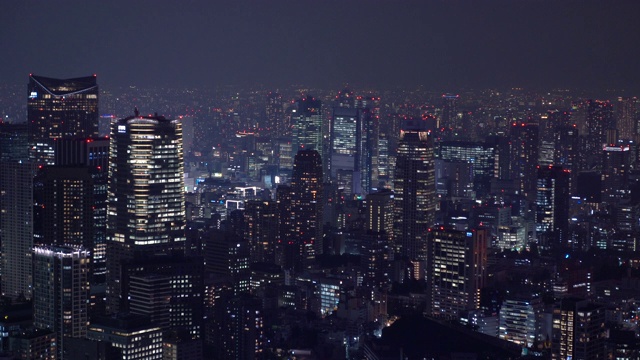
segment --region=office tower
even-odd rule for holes
[[[637,113],[636,106],[638,99],[634,97],[618,97],[615,107],[615,116],[619,138],[623,140],[636,140],[638,135],[636,121]]]
[[[122,264],[139,256],[147,256],[160,253],[169,253],[176,249],[183,250],[185,238],[185,228],[184,171],[181,124],[179,120],[170,120],[160,116],[143,117],[136,112],[137,115],[112,122],[111,128],[107,220],[107,311],[118,312],[124,296],[121,292],[122,275],[121,270]]]
[[[316,256],[323,253],[322,231],[323,205],[322,160],[316,150],[301,150],[295,156],[288,197],[284,188],[278,188],[278,199],[281,203],[280,208],[287,209],[286,198],[290,199],[289,228],[283,230],[288,231],[288,236],[283,237],[284,262],[286,268],[300,271],[310,267]],[[281,223],[281,226],[286,226],[286,223]]]
[[[433,225],[435,218],[436,199],[435,194],[435,177],[433,140],[426,130],[424,121],[418,120],[406,120],[401,131],[397,154],[394,184],[394,242],[400,249],[400,255],[408,260],[422,262],[426,260],[426,251],[428,228]]]
[[[602,147],[608,143],[607,138],[607,131],[611,130],[615,130],[615,120],[611,103],[607,101],[588,100],[585,102],[586,120],[585,147],[585,153],[587,169],[601,170],[602,166]]]
[[[629,187],[629,174],[631,166],[631,154],[629,145],[621,146],[607,146],[602,149],[603,155],[602,180],[602,201],[612,205],[618,204],[621,201],[629,198],[631,194]]]
[[[604,347],[606,335],[605,320],[605,309],[601,306],[589,302],[585,300],[573,298],[565,298],[553,311],[552,343],[551,354],[553,360],[568,359],[584,359],[594,360],[605,359],[605,347]]]
[[[90,256],[89,251],[77,246],[36,246],[33,251],[33,293],[34,325],[38,328],[51,330],[56,332],[57,339],[58,359],[63,359],[63,351],[66,337],[79,338],[85,338],[89,319],[88,308],[89,286],[89,270]]]
[[[299,271],[310,267],[316,256],[323,253],[322,223],[323,217],[323,178],[322,161],[319,153],[314,150],[301,150],[295,157],[290,189],[291,205],[291,236],[287,240],[292,243],[286,245],[292,247],[296,253],[295,258],[291,259],[294,263],[289,263],[287,267]]]
[[[323,151],[323,134],[322,127],[323,123],[322,110],[322,105],[321,101],[309,95],[301,99],[297,100],[296,105],[292,110],[291,118],[293,129],[293,139],[292,154],[295,155],[300,150],[316,150],[322,157]]]
[[[368,194],[366,197],[366,230],[376,233],[383,233],[390,241],[393,236],[394,212],[394,193],[388,190],[383,190],[378,192]]]
[[[474,189],[479,197],[489,192],[491,179],[498,175],[496,173],[497,146],[489,143],[472,142],[464,141],[444,141],[439,144],[437,151],[437,157],[444,161],[463,161],[472,164]]]
[[[22,295],[31,298],[31,251],[33,240],[33,179],[34,169],[29,163],[29,152],[27,124],[11,124],[0,121],[0,237],[1,255],[0,270],[2,274],[1,283],[2,295],[15,299]]]
[[[262,262],[275,263],[275,255],[278,236],[278,214],[277,203],[273,201],[250,200],[245,204],[244,219],[245,223],[244,230],[244,238],[249,241],[251,262]]]
[[[218,230],[212,230],[205,235],[204,250],[205,269],[207,273],[230,279],[234,285],[233,289],[236,294],[249,291],[249,275],[250,255],[249,242],[233,232]]]
[[[573,126],[563,126],[556,129],[554,136],[555,138],[555,144],[553,165],[562,167],[570,171],[570,179],[571,193],[575,193],[576,185],[577,175],[582,168],[579,154],[580,150],[580,139],[577,128]]]
[[[61,139],[54,141],[55,161],[55,165],[80,165],[93,167],[106,172],[109,165],[109,149],[110,139],[108,138],[83,138]]]
[[[73,245],[82,246],[86,249],[93,249],[94,236],[93,231],[94,218],[93,214],[94,206],[94,187],[91,169],[87,167],[61,166],[45,166],[39,173],[36,180],[39,184],[37,198],[41,198],[37,205],[41,205],[42,217],[37,220],[43,223],[41,243],[51,245]]]
[[[360,96],[356,97],[356,108],[361,109],[362,113],[362,120],[363,124],[362,129],[363,134],[361,148],[363,149],[360,169],[362,181],[362,189],[367,192],[377,190],[379,185],[380,171],[380,148],[386,146],[386,144],[381,144],[381,140],[386,143],[386,139],[381,139],[382,135],[384,131],[381,132],[380,116],[381,104],[381,98],[370,95],[368,96]]]
[[[90,324],[87,330],[87,339],[104,342],[107,344],[106,355],[106,359],[150,360],[163,360],[163,336],[161,328],[150,323],[149,319],[143,316],[131,314],[123,314],[115,317],[97,319]]]
[[[570,192],[569,191],[569,171],[557,166],[538,167],[536,202],[536,234],[546,234],[554,244],[561,246],[568,246],[567,242],[569,238],[568,229],[569,205]]]
[[[288,136],[291,131],[289,123],[284,120],[288,119],[284,115],[284,107],[282,95],[277,92],[269,92],[267,96],[266,109],[266,123],[264,127],[267,135],[274,139],[280,137]]]
[[[359,162],[362,149],[361,138],[362,140],[361,113],[359,110],[352,107],[334,107],[330,133],[331,151],[329,168],[331,172],[331,177],[335,179],[338,172],[350,174],[347,176],[341,176],[342,179],[348,179],[352,181],[345,182],[338,182],[339,188],[347,189],[346,193],[349,195],[361,193],[360,172],[360,166]]]
[[[431,230],[428,245],[427,287],[430,291],[430,311],[433,316],[451,319],[457,319],[461,311],[477,309],[480,303],[480,290],[485,286],[487,261],[488,231],[484,229],[476,229],[465,231],[459,231],[441,227],[437,227]]]
[[[246,294],[232,297],[220,304],[216,304],[216,310],[213,321],[213,326],[216,336],[213,338],[214,346],[217,352],[217,358],[222,359],[248,360],[261,359],[263,355],[265,343],[263,317],[263,307],[260,299]]]
[[[538,153],[539,147],[538,124],[532,123],[520,123],[514,122],[511,127],[510,136],[510,154],[511,170],[509,176],[510,179],[516,181],[517,191],[526,198],[531,201],[535,200],[536,180],[536,175],[539,155]]]
[[[32,293],[32,259],[33,237],[33,177],[35,172],[33,167],[29,162],[10,161],[0,163],[0,234],[2,255],[2,274],[1,283],[2,295],[15,300],[23,296],[30,300]]]
[[[510,295],[504,300],[500,309],[499,318],[499,338],[510,341],[522,346],[531,348],[537,340],[542,340],[538,338],[540,332],[541,313],[543,309],[543,303],[539,296],[532,294],[517,294]]]
[[[174,254],[151,256],[123,265],[124,279],[123,286],[123,292],[127,294],[127,310],[133,314],[148,316],[154,325],[161,327],[164,332],[168,330],[185,334],[185,338],[196,339],[201,338],[201,331],[203,315],[203,306],[204,286],[203,279],[204,269],[203,258],[197,257],[187,257],[178,252]]]
[[[99,120],[98,107],[98,87],[95,75],[85,77],[69,79],[54,79],[30,74],[28,88],[29,95],[27,102],[28,116],[29,138],[33,158],[37,164],[53,164],[54,160],[53,141],[57,139],[79,137],[85,138],[98,136],[98,124]]]
[[[84,200],[80,200],[84,206],[90,206],[93,220],[89,228],[84,228],[85,232],[93,234],[92,239],[83,239],[84,246],[91,251],[91,284],[103,284],[106,280],[106,253],[107,179],[109,163],[109,150],[110,138],[85,138],[59,139],[54,142],[55,158],[55,166],[61,166],[59,170],[50,170],[57,174],[51,178],[63,181],[71,179],[71,173],[78,180],[78,173],[86,174],[90,176],[89,182],[93,189],[86,192]],[[56,194],[46,191],[47,196],[61,200],[60,195],[67,191],[66,187],[65,190]],[[36,205],[36,210],[43,214],[49,213],[51,210],[46,207],[40,209]],[[72,222],[78,223],[80,219],[73,219]],[[61,169],[69,169],[69,174]],[[36,180],[42,182],[41,177]],[[42,172],[47,173],[47,168]],[[81,176],[86,179],[85,175]],[[62,186],[58,183],[58,187]]]
[[[457,107],[457,103],[459,100],[459,95],[443,94],[442,97],[442,111],[441,122],[438,127],[439,128],[443,127],[449,130],[454,133],[458,131],[461,125],[458,120]]]

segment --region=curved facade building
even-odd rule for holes
[[[121,264],[139,257],[170,253],[175,250],[182,250],[185,238],[185,223],[184,172],[182,134],[182,126],[180,120],[170,120],[160,116],[149,117],[136,116],[118,120],[111,124],[111,141],[110,145],[107,220],[107,306],[111,312],[119,311],[121,292]]]

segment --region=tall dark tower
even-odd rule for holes
[[[459,95],[443,94],[442,97],[443,105],[440,128],[441,127],[447,128],[451,131],[455,133],[460,126],[457,115],[457,103],[459,99]]]
[[[568,229],[570,186],[570,171],[557,166],[549,166],[537,168],[536,215],[536,233],[547,236],[554,244],[563,247],[568,246]]]
[[[402,127],[397,153],[394,187],[394,218],[394,240],[399,249],[402,256],[411,261],[424,262],[426,258],[428,229],[435,221],[435,170],[433,140],[426,129],[426,122],[419,120],[407,120]]]
[[[607,144],[607,132],[611,130],[615,130],[615,119],[613,115],[613,108],[610,102],[607,101],[587,100],[586,105],[586,124],[587,128],[585,145],[587,164],[588,169],[599,170],[602,168],[602,158],[603,154],[602,150],[603,146]]]
[[[2,273],[1,282],[2,295],[15,299],[23,295],[27,298],[31,297],[31,285],[33,234],[33,178],[34,170],[29,161],[27,124],[12,124],[0,122],[0,269]]]
[[[281,137],[289,135],[291,131],[289,123],[285,121],[284,111],[282,95],[276,92],[271,92],[267,95],[266,112],[266,121],[265,128],[267,134],[273,138]]]
[[[315,260],[315,256],[323,253],[322,229],[323,209],[323,181],[322,160],[320,154],[314,150],[302,150],[295,156],[291,184],[291,222],[292,232],[289,247],[293,247],[297,254],[293,264],[286,264],[297,271],[310,267],[311,263]]]
[[[53,164],[54,159],[53,140],[58,139],[81,137],[85,138],[98,136],[98,125],[99,121],[98,106],[98,87],[95,75],[85,77],[69,79],[54,79],[31,74],[29,78],[27,107],[28,111],[28,117],[29,137],[32,154],[32,158],[39,164]]]
[[[185,220],[184,171],[181,122],[177,120],[170,120],[160,116],[146,117],[137,115],[113,122],[111,126],[107,219],[107,311],[116,312],[120,309],[123,264],[139,256],[167,253],[177,250],[183,250],[185,238]]]

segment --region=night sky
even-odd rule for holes
[[[52,77],[67,78],[97,73],[100,84],[110,86],[211,86],[229,84],[280,86],[293,84],[337,88],[346,83],[385,88],[425,85],[429,89],[447,90],[462,88],[513,87],[538,88],[569,87],[596,90],[615,88],[636,91],[640,90],[640,1],[539,0],[363,1],[290,1],[268,0],[240,1],[173,1],[161,0],[139,1],[25,1],[3,0],[0,4],[0,84],[26,84],[29,73]]]

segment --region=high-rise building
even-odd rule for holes
[[[57,339],[58,359],[63,359],[64,342],[66,337],[79,338],[85,337],[89,320],[88,308],[89,288],[89,270],[90,256],[89,251],[81,247],[63,246],[36,246],[33,251],[33,295],[34,325],[39,328],[52,330],[56,333]]]
[[[300,150],[316,150],[322,157],[323,153],[323,132],[322,101],[313,97],[309,95],[297,101],[292,111],[291,115],[293,130],[293,139],[292,154],[295,155]]]
[[[561,302],[553,311],[552,340],[552,350],[551,354],[553,360],[568,359],[592,359],[594,360],[605,359],[605,340],[606,336],[605,319],[605,311],[604,307],[583,300],[574,298],[564,298]]]
[[[249,241],[251,262],[264,262],[275,263],[276,248],[278,236],[278,214],[277,203],[273,201],[250,200],[245,204],[244,218],[245,222],[244,231],[244,237]]]
[[[316,256],[323,253],[323,232],[322,228],[323,222],[323,177],[322,160],[319,153],[314,150],[300,150],[295,157],[290,189],[291,207],[291,234],[287,241],[286,246],[292,248],[296,253],[295,258],[291,259],[295,263],[286,265],[298,271],[310,267]]]
[[[585,101],[586,113],[585,153],[587,169],[600,170],[602,167],[602,147],[608,144],[607,133],[611,130],[615,130],[615,121],[612,104],[608,101],[589,100]]]
[[[127,309],[130,313],[148,316],[152,320],[152,324],[159,326],[164,330],[169,330],[184,333],[187,338],[200,339],[202,329],[204,288],[203,279],[204,269],[203,258],[197,257],[186,257],[179,253],[174,254],[151,256],[123,265],[124,279],[123,285],[124,291],[127,295]]]
[[[628,199],[631,193],[629,187],[629,174],[631,166],[631,152],[628,144],[623,146],[609,146],[603,147],[602,188],[602,201],[612,205],[619,204],[623,199]]]
[[[454,133],[459,130],[461,125],[458,120],[457,107],[457,103],[459,100],[459,95],[443,94],[442,96],[443,104],[441,120],[441,123],[439,127],[443,127],[449,130]]]
[[[538,124],[521,122],[521,123],[514,122],[511,127],[510,136],[510,162],[511,170],[509,176],[510,179],[516,182],[517,191],[526,198],[531,201],[535,200],[536,192],[536,175],[539,153],[539,129]]]
[[[137,115],[112,122],[111,128],[107,220],[107,304],[109,312],[117,312],[123,299],[121,289],[123,263],[132,260],[138,255],[143,256],[162,253],[169,253],[177,249],[183,249],[185,238],[185,220],[184,171],[181,124],[179,120],[170,120],[160,116],[141,116]]]
[[[32,292],[32,259],[33,237],[33,187],[34,167],[28,162],[14,161],[0,162],[0,223],[1,269],[2,273],[1,282],[2,295],[14,299],[23,296],[30,300]]]
[[[394,211],[394,193],[388,190],[383,190],[378,192],[368,194],[366,197],[366,230],[376,233],[384,233],[388,239],[392,239],[393,235]]]
[[[0,121],[0,241],[1,253],[0,270],[2,274],[2,295],[15,299],[22,295],[31,298],[31,250],[33,242],[33,179],[34,169],[29,163],[29,153],[27,125],[5,123]]]
[[[28,102],[27,100],[29,136],[33,159],[39,164],[53,164],[54,160],[53,140],[58,139],[81,137],[85,138],[98,136],[98,125],[99,121],[98,106],[98,87],[95,75],[91,76],[69,79],[56,79],[30,74],[28,88]]]
[[[275,139],[276,138],[290,135],[291,130],[290,125],[284,120],[288,119],[284,116],[284,107],[282,95],[276,92],[271,92],[267,95],[266,112],[266,124],[263,126],[265,133]]]
[[[637,112],[636,108],[638,101],[637,97],[618,97],[615,107],[616,121],[619,138],[623,140],[636,140],[638,135],[636,122]]]
[[[439,227],[431,229],[428,249],[427,286],[430,290],[430,311],[433,316],[453,319],[457,319],[461,311],[477,309],[480,304],[480,291],[485,285],[487,274],[487,261],[488,231],[484,229],[474,229],[466,231],[460,231]]]
[[[489,192],[490,182],[493,177],[497,176],[496,171],[496,146],[488,143],[484,143],[463,141],[444,141],[439,144],[438,149],[437,157],[445,161],[463,161],[472,165],[474,190],[481,196]]]
[[[435,173],[433,141],[426,129],[426,124],[420,120],[407,120],[401,131],[397,154],[394,184],[394,242],[399,248],[401,256],[409,260],[422,262],[426,260],[428,229],[435,221],[436,198],[435,193]]]
[[[538,167],[536,202],[536,232],[539,234],[547,234],[555,245],[566,246],[569,238],[568,230],[569,204],[570,193],[569,183],[570,171],[557,166]]]

